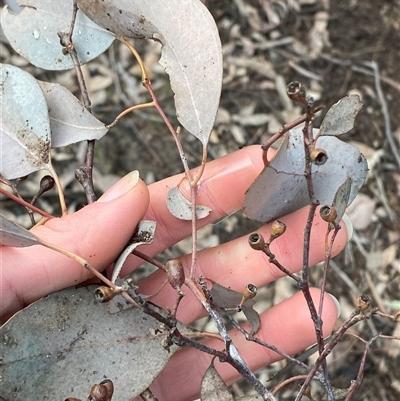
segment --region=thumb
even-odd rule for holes
[[[46,241],[75,253],[88,261],[97,270],[103,270],[115,260],[134,232],[138,222],[142,219],[149,205],[149,195],[146,184],[139,179],[139,172],[135,171],[128,174],[114,185],[97,201],[72,214],[58,218],[50,219],[45,225],[35,228],[32,232],[40,238]],[[1,257],[2,261],[3,279],[1,284],[3,297],[7,305],[2,305],[6,310],[10,308],[14,309],[9,314],[32,302],[37,299],[57,290],[78,284],[90,277],[88,271],[74,261],[54,251],[42,246],[35,246],[27,248],[19,248],[3,247]]]

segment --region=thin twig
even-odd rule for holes
[[[67,205],[66,207],[65,199],[61,183],[57,173],[54,169],[50,162],[46,167],[47,169],[50,173],[54,180],[54,182],[56,186],[59,198],[62,215],[64,216],[68,214]]]
[[[280,383],[275,387],[274,387],[272,391],[271,391],[273,395],[277,395],[275,394],[282,389],[285,386],[289,384],[294,381],[307,379],[306,378],[308,377],[305,375],[298,375],[289,378]]]
[[[284,125],[270,138],[268,140],[265,144],[262,145],[263,155],[264,167],[268,166],[270,162],[267,157],[267,153],[270,147],[280,138],[287,132],[292,129],[304,122],[305,122],[307,118],[307,114],[305,114],[300,117],[289,123]]]
[[[80,64],[72,39],[78,9],[77,0],[73,0],[73,10],[72,19],[68,33],[62,32],[57,33],[60,38],[60,44],[64,47],[63,51],[69,54],[73,62],[78,81],[79,86],[82,96],[84,107],[91,113],[91,105]],[[87,146],[85,170],[85,178],[86,182],[84,188],[88,203],[92,203],[97,199],[94,190],[92,172],[93,174],[94,151],[95,141],[92,140],[87,141]]]
[[[332,352],[332,350],[343,337],[347,330],[359,322],[368,319],[378,311],[376,307],[369,312],[365,314],[360,314],[360,310],[355,310],[336,332],[332,334],[330,340],[318,358],[314,365],[311,369],[298,394],[296,397],[295,401],[300,401],[301,397],[313,378],[319,367],[323,361],[326,361],[326,357]]]
[[[25,207],[30,209],[44,217],[48,219],[51,219],[55,217],[51,215],[37,207],[27,202],[23,199],[9,192],[3,188],[0,187],[0,193],[2,193],[2,194]]]
[[[329,227],[331,223],[328,223],[328,229],[326,235],[325,257],[323,269],[323,275],[321,284],[320,288],[321,292],[320,293],[320,297],[318,315],[320,320],[322,320],[322,314],[327,280],[328,270],[330,266],[330,260],[331,262],[333,244],[340,229],[340,225],[336,224],[332,235],[329,242],[328,241],[330,231]]]
[[[309,368],[305,363],[291,356],[285,352],[273,345],[263,341],[257,337],[251,334],[247,331],[229,314],[227,315],[233,326],[237,329],[243,334],[247,341],[250,341],[267,348],[273,351],[281,356],[286,359],[299,366],[307,371]]]
[[[377,92],[378,97],[381,104],[382,111],[384,119],[385,127],[385,134],[389,144],[391,150],[394,157],[400,170],[400,154],[398,150],[398,146],[395,142],[392,133],[390,118],[388,107],[381,85],[380,81],[379,68],[378,64],[374,61],[369,62],[364,63],[371,67],[374,72],[375,87]]]
[[[166,268],[164,264],[149,256],[141,252],[136,249],[135,248],[132,252],[132,254],[140,258],[153,265],[161,270],[165,272],[166,270]]]
[[[275,255],[271,252],[269,244],[265,244],[264,248],[262,251],[268,256],[269,260],[269,262],[273,264],[286,275],[294,280],[299,284],[300,284],[301,280],[298,276],[295,275],[286,268],[276,259]]]
[[[365,345],[363,354],[360,363],[359,368],[356,379],[352,384],[351,388],[347,395],[345,399],[345,401],[350,401],[355,392],[360,386],[364,375],[366,358],[371,345],[379,336],[379,334],[374,335],[369,341],[365,342]]]
[[[123,117],[133,111],[145,108],[154,107],[154,103],[152,102],[149,103],[139,104],[128,108],[126,109],[117,116],[114,121],[106,126],[109,130],[110,129],[116,125],[120,120]]]
[[[309,255],[311,243],[311,231],[318,202],[315,198],[312,175],[312,165],[310,153],[313,142],[313,132],[312,119],[313,115],[310,103],[307,107],[307,117],[303,131],[304,137],[305,167],[305,175],[310,203],[306,226],[304,231],[303,254],[303,262],[301,288],[309,309],[314,324],[317,342],[320,356],[324,348],[323,332],[322,327],[323,323],[316,309],[310,292],[309,281]],[[334,401],[334,398],[328,375],[326,360],[325,359],[320,362],[324,376],[324,380],[323,384],[328,396],[328,401]],[[300,392],[302,396],[307,387],[303,386]]]
[[[320,57],[330,62],[347,67],[356,72],[364,74],[370,76],[374,76],[374,72],[371,72],[369,69],[356,65],[353,60],[342,60],[338,58],[333,57],[330,55],[322,53]],[[400,92],[400,83],[389,78],[384,76],[380,76],[380,80],[391,86],[396,90]]]

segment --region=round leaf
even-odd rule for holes
[[[0,64],[0,80],[1,84],[0,99],[1,104],[8,107],[3,107],[0,119],[0,131],[2,150],[0,173],[7,179],[12,179],[24,176],[48,166],[50,162],[50,125],[46,101],[38,83],[29,73],[10,65]]]
[[[178,120],[191,134],[195,136],[206,146],[213,126],[217,111],[220,97],[222,82],[222,51],[217,27],[210,13],[200,0],[154,0],[150,1],[130,0],[78,0],[79,6],[85,14],[94,21],[118,35],[133,38],[144,38],[153,39],[162,43],[163,47],[160,63],[169,75],[172,89],[175,94],[175,102]]]
[[[53,294],[36,302],[17,314],[1,328],[2,354],[2,381],[7,384],[2,387],[2,396],[16,401],[30,400],[39,391],[41,400],[64,400],[69,397],[85,399],[92,384],[108,378],[113,381],[115,388],[114,396],[116,400],[127,400],[135,397],[147,388],[162,369],[176,348],[174,346],[169,354],[161,345],[161,340],[167,334],[154,334],[154,330],[159,327],[159,323],[135,307],[115,315],[108,315],[106,304],[95,303],[93,292],[96,286],[89,287],[71,288]]]
[[[361,109],[363,104],[358,95],[351,95],[341,99],[329,109],[320,127],[320,134],[326,136],[333,135],[338,136],[351,130],[354,126],[355,117]]]
[[[73,63],[69,54],[63,54],[58,32],[69,32],[72,19],[73,1],[33,0],[25,0],[20,2],[23,7],[21,13],[13,14],[7,7],[3,10],[1,23],[5,35],[16,52],[26,58],[35,66],[50,70],[63,70],[73,68]],[[78,10],[72,38],[79,62],[83,64],[93,59],[106,50],[114,40],[114,36],[87,18],[82,12]]]
[[[108,131],[104,124],[92,115],[71,92],[61,85],[47,82],[38,81],[47,102],[51,129],[51,144],[52,148],[67,146],[71,144],[86,140],[97,140],[102,138]]]
[[[180,191],[178,187],[173,187],[168,191],[167,200],[167,207],[171,214],[179,219],[188,221],[192,219],[192,206],[191,202],[184,197]],[[207,217],[212,209],[205,206],[200,205],[196,205],[196,215],[197,219],[201,219]]]
[[[251,219],[263,222],[268,222],[299,209],[310,203],[304,171],[305,167],[305,157],[302,128],[297,128],[287,133],[276,155],[268,167],[263,170],[249,189],[246,194],[243,206],[244,213]],[[347,205],[352,202],[365,180],[367,172],[367,164],[365,158],[355,147],[340,140],[334,136],[322,136],[317,141],[317,147],[325,150],[328,156],[327,162],[321,166],[312,165],[312,173],[315,196],[321,205],[332,205],[339,187],[349,178],[352,181]]]

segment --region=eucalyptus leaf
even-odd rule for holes
[[[0,119],[1,161],[0,173],[7,179],[19,178],[49,166],[50,160],[51,132],[46,100],[36,79],[22,69],[6,64],[0,64],[0,80],[1,84],[0,99],[1,104],[8,107],[3,107]]]
[[[201,401],[234,401],[233,395],[229,392],[228,388],[217,371],[212,363],[210,367],[206,371],[202,379],[201,388]]]
[[[118,277],[127,258],[138,246],[152,243],[154,237],[156,226],[156,222],[147,220],[139,221],[138,231],[134,238],[132,243],[127,246],[118,258],[114,266],[111,280],[114,284]]]
[[[134,0],[78,0],[79,7],[87,16],[100,25],[108,29],[115,34],[130,38],[144,38],[156,40],[163,45],[160,63],[169,75],[172,89],[175,94],[175,103],[179,122],[206,147],[217,112],[220,97],[222,82],[222,51],[217,27],[210,13],[200,0],[154,0],[150,1]]]
[[[335,209],[337,213],[337,216],[334,223],[339,224],[345,212],[345,210],[347,206],[350,194],[351,189],[351,185],[352,183],[350,178],[346,177],[345,181],[342,184],[338,189],[334,197],[334,199],[332,205]]]
[[[0,215],[0,245],[4,246],[17,247],[26,247],[39,244],[37,237],[24,228],[15,223]]]
[[[108,315],[106,304],[95,302],[93,294],[96,286],[89,287],[71,288],[54,293],[34,303],[14,316],[0,330],[2,346],[2,382],[6,384],[2,388],[2,395],[6,400],[22,401],[31,400],[33,394],[40,392],[40,400],[64,400],[69,397],[85,399],[92,384],[107,378],[113,381],[115,389],[113,397],[117,400],[133,399],[146,389],[163,368],[177,347],[171,347],[171,352],[167,352],[160,343],[166,334],[159,331],[159,323],[139,309],[133,308],[115,315]]]
[[[329,109],[320,127],[320,135],[327,136],[333,135],[338,136],[350,131],[354,126],[355,117],[361,109],[363,105],[358,95],[351,95],[341,99]]]
[[[192,205],[190,201],[186,199],[180,191],[178,187],[173,187],[168,191],[167,198],[167,207],[171,214],[179,219],[184,220],[192,220]],[[200,205],[196,205],[196,215],[197,219],[201,219],[207,217],[212,210],[205,206]]]
[[[64,87],[58,84],[46,82],[38,81],[47,102],[50,121],[51,133],[51,144],[52,148],[67,146],[71,144],[86,140],[96,140],[100,139],[108,132],[108,128],[88,111],[73,94]]]
[[[12,13],[6,6],[3,10],[1,21],[3,30],[5,35],[16,52],[26,58],[35,66],[50,70],[63,70],[73,68],[73,62],[69,54],[64,54],[57,32],[69,32],[72,19],[73,4],[72,0],[68,1],[38,0],[19,0],[22,10],[17,14]],[[72,40],[80,64],[86,63],[104,52],[112,43],[114,39],[114,35],[97,25],[78,10]]]
[[[287,133],[278,151],[268,167],[263,170],[246,193],[243,206],[243,210],[248,218],[262,222],[268,222],[295,211],[310,203],[304,171],[305,167],[305,157],[302,128],[296,128]],[[321,205],[332,205],[335,195],[342,183],[348,178],[352,181],[347,206],[352,202],[365,181],[367,172],[367,163],[364,157],[357,148],[340,140],[334,136],[323,136],[318,138],[316,146],[325,150],[329,159],[322,165],[312,165],[312,177],[315,196]],[[317,134],[316,128],[313,133]]]
[[[242,299],[242,294],[240,293],[225,287],[213,281],[213,286],[210,292],[213,302],[217,307],[224,308],[229,308],[229,309],[238,307]],[[254,299],[247,299],[241,307],[242,311],[251,325],[251,334],[254,335],[260,329],[261,323],[260,317],[257,311],[253,309],[255,303]]]

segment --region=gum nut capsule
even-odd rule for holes
[[[101,286],[97,288],[96,288],[94,292],[95,299],[99,302],[107,302],[114,298],[116,295],[120,294],[123,290],[121,287],[111,288],[107,286]]]
[[[306,92],[304,87],[301,83],[297,81],[292,81],[294,82],[289,83],[286,89],[287,96],[291,99],[295,101],[297,101],[304,104],[306,103]]]
[[[166,264],[166,269],[167,277],[168,281],[173,288],[177,290],[180,290],[181,286],[184,284],[185,280],[185,275],[184,271],[183,266],[179,259],[175,259],[168,261]]]
[[[265,243],[264,239],[262,235],[258,233],[254,233],[250,235],[248,241],[249,241],[249,245],[255,250],[263,250],[264,248]]]
[[[316,165],[322,165],[326,163],[328,159],[328,156],[325,150],[320,148],[313,148],[310,153],[310,158],[312,163]]]
[[[322,219],[327,222],[332,223],[334,223],[336,220],[337,216],[337,212],[335,208],[336,207],[326,205],[321,207],[319,212]]]
[[[255,297],[257,293],[257,288],[256,286],[252,284],[248,284],[242,294],[243,294],[243,297],[247,299],[251,299]]]
[[[242,293],[242,298],[239,306],[240,309],[246,301],[255,297],[257,293],[257,288],[256,286],[252,284],[248,284]]]

